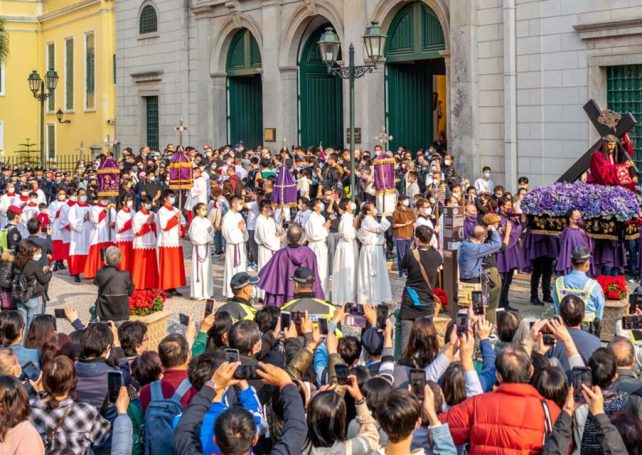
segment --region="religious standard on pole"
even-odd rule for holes
[[[179,125],[174,129],[178,132],[179,136],[179,146],[181,146],[182,148],[183,142],[183,133],[187,131],[188,131],[189,128],[185,125],[182,117],[181,116],[179,123]]]
[[[354,102],[354,80],[361,77],[375,69],[378,62],[382,60],[387,35],[383,34],[379,22],[372,22],[362,37],[365,50],[364,54],[374,63],[363,65],[355,65],[354,58],[354,45],[350,42],[349,49],[349,61],[348,66],[336,66],[341,44],[337,35],[331,26],[327,28],[318,42],[322,61],[326,64],[328,72],[343,79],[349,79],[349,119],[351,168],[350,173],[350,186],[351,198],[355,198],[356,192],[355,165]]]
[[[375,140],[379,142],[381,145],[385,146],[385,151],[389,151],[388,150],[389,141],[393,140],[393,136],[389,134],[388,133],[385,127],[383,127],[375,137]]]

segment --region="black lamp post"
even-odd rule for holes
[[[383,59],[383,52],[387,35],[383,34],[380,25],[376,22],[372,22],[362,37],[366,54],[373,63],[359,66],[354,64],[354,45],[350,42],[349,49],[349,61],[348,66],[336,66],[341,44],[337,35],[331,27],[326,28],[318,43],[322,60],[328,68],[328,72],[343,79],[349,79],[349,120],[351,169],[350,182],[352,199],[356,197],[354,142],[354,80],[361,77],[376,68],[377,63]]]
[[[29,87],[32,92],[34,97],[40,102],[40,116],[41,120],[40,129],[40,145],[41,163],[44,163],[46,159],[44,147],[44,103],[53,93],[57,85],[58,80],[58,76],[55,70],[49,69],[45,75],[45,80],[42,79],[36,70],[32,71],[28,78]]]
[[[63,113],[62,109],[59,108],[57,112],[56,113],[56,117],[59,123],[64,124],[70,124],[71,122],[71,120],[63,120],[64,113]]]

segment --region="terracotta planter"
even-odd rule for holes
[[[170,314],[168,311],[162,310],[164,311],[156,312],[146,316],[136,316],[134,315],[130,316],[130,320],[135,320],[143,322],[147,326],[148,330],[147,334],[149,338],[148,349],[151,350],[156,351],[160,342],[167,334],[168,321]]]
[[[602,341],[611,341],[615,335],[615,324],[625,313],[628,303],[628,297],[622,300],[606,300],[606,304],[604,310],[603,320],[601,324],[601,328],[600,337]]]

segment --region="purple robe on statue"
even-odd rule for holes
[[[507,273],[511,270],[522,270],[525,266],[524,254],[520,238],[522,231],[521,224],[513,218],[511,219],[500,212],[499,215],[501,219],[499,226],[500,228],[504,228],[507,222],[512,222],[512,227],[509,239],[508,246],[502,251],[496,253],[497,268],[500,273]],[[500,236],[503,241],[504,234],[500,232]]]
[[[560,250],[560,237],[553,235],[537,234],[529,233],[526,237],[524,245],[524,249],[525,253],[524,257],[527,262],[531,263],[536,259],[541,257],[550,258],[557,258]]]
[[[626,251],[624,242],[620,242],[613,240],[599,239],[595,241],[595,246],[593,253],[594,262],[598,272],[603,267],[616,267],[620,269],[624,268],[626,265]],[[618,273],[622,273],[621,269]]]
[[[265,305],[281,307],[285,303],[293,299],[294,295],[294,282],[289,279],[299,267],[305,267],[310,269],[314,272],[315,278],[313,289],[316,298],[321,299],[326,299],[322,288],[317,267],[316,257],[312,250],[306,246],[292,246],[288,245],[275,253],[271,258],[263,267],[258,275],[260,280],[257,287],[265,291],[264,301]]]
[[[593,243],[584,230],[567,227],[562,232],[559,237],[560,247],[556,268],[556,273],[560,276],[570,273],[573,269],[571,261],[572,252],[577,246],[585,246],[589,251],[593,252]]]
[[[474,227],[479,224],[477,220],[477,219],[476,215],[475,217],[466,217],[464,221],[464,240],[471,238],[473,231]]]

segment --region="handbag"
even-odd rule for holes
[[[419,266],[422,276],[428,288],[429,292],[432,297],[434,302],[439,304],[441,308],[441,299],[437,296],[435,294],[426,271],[421,262],[419,252],[417,249],[413,249],[412,252],[414,258],[417,262]],[[436,304],[435,306],[436,310],[434,316],[435,316],[440,312]]]

